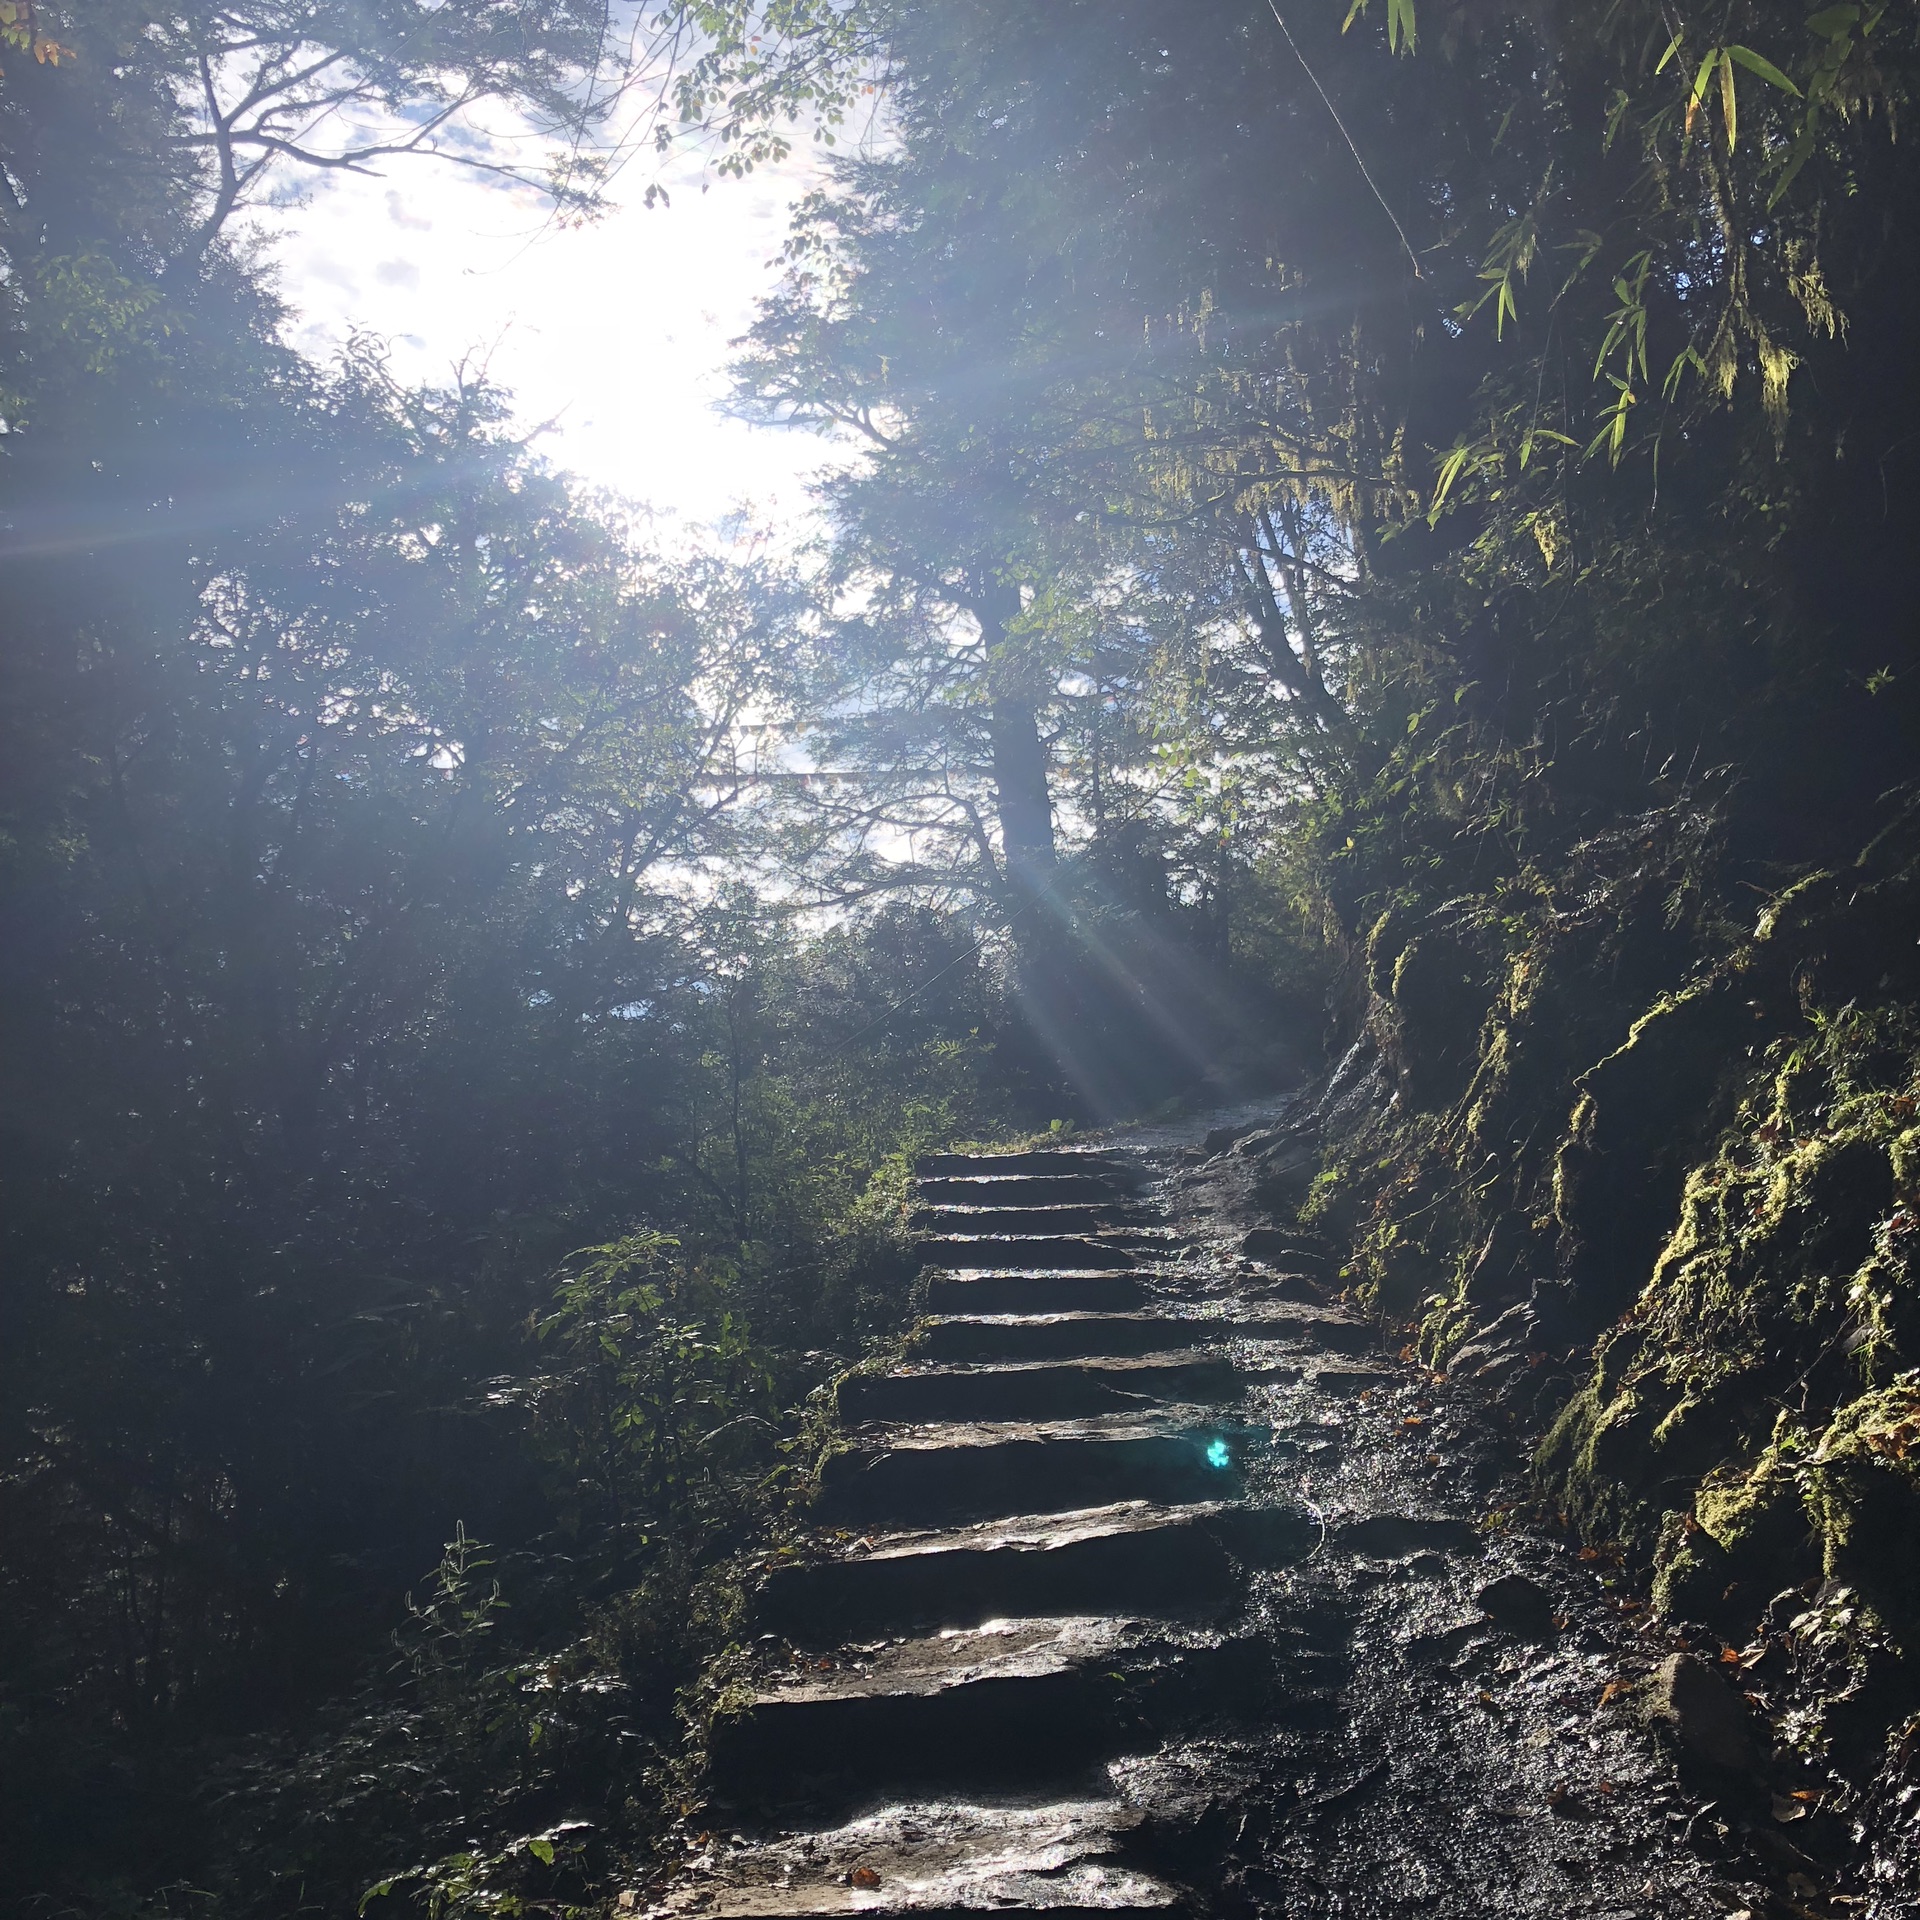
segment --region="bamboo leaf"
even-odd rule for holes
[[[1726,51],[1729,59],[1740,64],[1762,79],[1796,97],[1801,97],[1799,87],[1780,69],[1762,56],[1743,46],[1728,46]]]
[[[1733,151],[1737,138],[1737,103],[1733,64],[1728,54],[1722,53],[1719,67],[1721,104],[1728,149]]]
[[[1846,4],[1829,7],[1809,17],[1806,23],[1807,29],[1816,36],[1823,38],[1833,38],[1852,28],[1861,19],[1861,9],[1856,5]]]

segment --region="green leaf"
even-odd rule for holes
[[[550,1867],[555,1863],[556,1853],[552,1840],[543,1836],[535,1836],[527,1840],[527,1851],[546,1865]]]
[[[1740,64],[1764,80],[1796,97],[1800,97],[1800,89],[1788,76],[1772,63],[1746,47],[1734,45],[1726,49],[1729,59]]]
[[[1810,17],[1805,24],[1811,33],[1823,38],[1833,38],[1854,26],[1862,16],[1858,5],[1847,4],[1829,7]]]

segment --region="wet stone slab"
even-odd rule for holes
[[[1066,1204],[1101,1204],[1132,1199],[1137,1190],[1137,1180],[1099,1173],[978,1174],[923,1179],[919,1185],[919,1198],[929,1206],[955,1205],[1018,1208]]]
[[[1165,1353],[1220,1341],[1229,1330],[1219,1321],[1193,1316],[1144,1311],[1124,1313],[1072,1313],[931,1316],[920,1324],[915,1343],[916,1352],[934,1361],[1034,1360]]]
[[[988,1268],[997,1269],[1020,1268],[1042,1272],[1123,1267],[1135,1264],[1134,1257],[1118,1239],[1104,1240],[1085,1235],[996,1233],[929,1238],[917,1248],[924,1264],[945,1269]]]
[[[1037,1314],[1082,1311],[1132,1312],[1147,1304],[1148,1296],[1139,1276],[1129,1271],[1101,1270],[1061,1273],[1014,1269],[935,1274],[927,1284],[928,1309],[937,1314]]]
[[[658,1920],[833,1920],[856,1915],[971,1915],[1012,1907],[1055,1916],[1167,1913],[1182,1901],[1176,1888],[1126,1862],[1124,1852],[1141,1812],[1116,1801],[1089,1799],[1027,1805],[934,1801],[887,1807],[837,1828],[721,1850],[653,1911]]]
[[[1066,1419],[1137,1409],[1150,1402],[1181,1401],[1194,1404],[1238,1398],[1247,1381],[1225,1352],[1093,1356],[1077,1360],[911,1366],[888,1373],[851,1376],[839,1385],[838,1402],[842,1419],[850,1424],[872,1421],[912,1422],[1011,1419]]]
[[[755,1625],[807,1645],[829,1645],[848,1636],[983,1624],[987,1620],[1079,1614],[1101,1609],[1139,1615],[1224,1609],[1240,1596],[1239,1568],[1229,1544],[1234,1532],[1219,1504],[1168,1509],[1136,1501],[1040,1520],[1026,1516],[953,1531],[889,1536],[856,1542],[830,1559],[774,1572],[755,1598]]]
[[[1138,1210],[1116,1200],[1026,1206],[1007,1203],[995,1197],[984,1197],[969,1203],[947,1203],[918,1210],[908,1220],[913,1230],[938,1235],[969,1235],[1016,1231],[1034,1234],[1070,1234],[1095,1233],[1129,1224]]]
[[[1073,1421],[990,1422],[863,1430],[856,1442],[822,1463],[818,1510],[835,1524],[922,1524],[1064,1511],[1131,1498],[1181,1505],[1238,1494],[1245,1451],[1244,1439],[1203,1408],[1171,1408],[1161,1413],[1108,1415]]]
[[[710,1733],[710,1777],[722,1794],[747,1801],[831,1802],[882,1786],[1057,1781],[1081,1776],[1104,1755],[1151,1745],[1226,1689],[1245,1689],[1267,1652],[1263,1643],[1238,1639],[1198,1626],[1097,1615],[1006,1622],[869,1646],[852,1645],[819,1662],[805,1660],[760,1690],[739,1711],[716,1718]]]

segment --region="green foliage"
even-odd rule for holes
[[[640,1233],[573,1255],[536,1332],[562,1364],[534,1381],[537,1421],[581,1508],[571,1524],[646,1545],[645,1528],[673,1523],[682,1509],[699,1500],[741,1448],[715,1445],[746,1427],[769,1428],[771,1376],[766,1359],[754,1353],[743,1317],[729,1305],[726,1283],[680,1259],[680,1242],[662,1233]]]

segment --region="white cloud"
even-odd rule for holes
[[[668,178],[669,203],[646,209],[639,188],[595,226],[560,229],[536,197],[428,159],[391,161],[384,177],[338,175],[320,184],[301,208],[278,215],[276,247],[296,345],[322,355],[362,328],[392,341],[396,371],[415,378],[440,378],[465,358],[482,358],[527,420],[555,422],[546,454],[590,482],[708,527],[743,506],[763,521],[790,522],[806,510],[804,476],[834,456],[818,438],[752,427],[719,414],[730,342],[752,322],[755,298],[771,286],[791,206],[818,178],[807,154],[739,181],[714,178],[688,159]]]
[[[431,231],[433,224],[432,220],[411,212],[398,189],[389,189],[384,196],[388,217],[397,227],[418,231]]]

